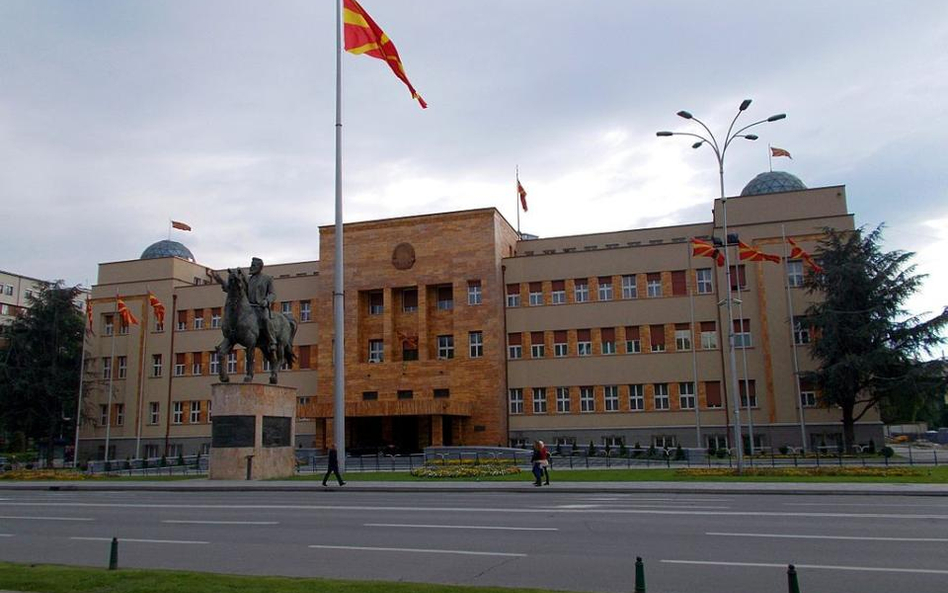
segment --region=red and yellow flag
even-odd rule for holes
[[[792,239],[788,237],[787,240],[791,247],[791,251],[789,257],[791,259],[801,259],[812,268],[813,271],[817,273],[822,273],[823,271],[822,267],[817,264],[810,254],[809,254],[796,244]]]
[[[192,230],[191,226],[183,222],[171,220],[171,224],[173,228],[185,231],[190,231]]]
[[[116,297],[116,303],[117,311],[122,320],[123,324],[126,325],[139,324],[138,320],[134,316],[120,297]]]
[[[527,212],[528,210],[526,198],[527,197],[527,193],[518,179],[517,182],[517,190],[521,205],[524,212]]]
[[[693,256],[700,257],[706,257],[713,258],[717,263],[718,267],[723,267],[725,263],[725,257],[712,243],[696,238],[692,238],[691,241]]]
[[[746,260],[755,261],[769,261],[775,263],[779,263],[782,259],[778,256],[764,253],[757,248],[749,246],[741,241],[739,241],[739,259],[742,261]]]
[[[153,294],[149,293],[149,302],[153,310],[157,323],[163,325],[165,316],[165,308],[158,298]]]
[[[91,301],[87,299],[86,304],[87,325],[88,325],[87,329],[90,333],[94,333],[93,326],[94,328],[93,317],[93,306]]]
[[[354,0],[343,0],[343,14],[345,49],[354,54],[365,54],[387,62],[395,74],[409,89],[413,98],[417,99],[422,108],[427,108],[427,104],[415,90],[408,79],[401,60],[393,43],[362,7]]]
[[[780,148],[775,147],[771,147],[771,157],[789,157],[792,161],[792,157],[788,150]]]

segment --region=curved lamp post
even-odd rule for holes
[[[740,138],[752,141],[757,140],[759,136],[743,133],[748,129],[766,123],[778,121],[786,118],[786,114],[777,114],[734,130],[738,117],[751,105],[752,99],[745,99],[740,105],[723,139],[723,144],[719,142],[706,124],[687,111],[683,110],[677,113],[678,117],[696,122],[703,128],[707,135],[684,132],[660,131],[655,134],[660,137],[687,136],[698,139],[691,147],[696,150],[706,144],[712,148],[718,164],[719,172],[720,196],[722,207],[726,277],[728,295],[725,300],[726,304],[728,324],[728,353],[731,378],[732,405],[734,410],[734,423],[735,447],[737,451],[737,469],[740,474],[743,469],[743,451],[740,415],[740,406],[735,354],[735,335],[734,330],[731,292],[731,268],[729,258],[727,220],[727,200],[724,187],[724,159],[728,148],[734,140]]]

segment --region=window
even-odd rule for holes
[[[172,424],[182,424],[183,420],[183,402],[178,401],[173,403],[173,411]]]
[[[713,294],[713,276],[711,268],[696,269],[697,291],[698,294]]]
[[[379,363],[383,362],[383,341],[380,339],[370,339],[368,345],[368,363]]]
[[[227,373],[237,373],[237,352],[232,351],[228,354],[227,363]]]
[[[311,345],[301,345],[298,350],[297,363],[299,369],[307,369],[311,368],[310,360],[311,358]]]
[[[289,301],[284,301],[280,303],[281,307],[281,313],[285,314],[289,314],[292,313],[292,303]]]
[[[741,403],[741,407],[744,408],[748,407],[748,393],[749,395],[750,408],[756,408],[758,404],[756,390],[756,381],[752,379],[739,381],[739,390]]]
[[[661,273],[648,273],[646,277],[647,289],[647,296],[650,298],[662,297],[662,292]]]
[[[793,332],[795,345],[802,345],[809,344],[811,340],[810,327],[805,319],[794,319],[794,330]]]
[[[210,422],[212,418],[212,400],[206,400],[207,421]]]
[[[651,343],[651,352],[663,352],[666,350],[665,345],[664,325],[649,325]]]
[[[507,293],[506,300],[506,307],[520,307],[520,289],[519,284],[508,284],[506,288]]]
[[[209,370],[211,374],[215,374],[219,373],[220,369],[220,358],[219,353],[215,351],[210,353],[210,357]]]
[[[543,358],[545,355],[544,332],[531,332],[531,358]]]
[[[103,315],[104,323],[104,335],[109,336],[113,335],[114,329],[114,315]]]
[[[402,361],[418,361],[418,336],[402,336]]]
[[[105,404],[100,404],[100,420],[99,425],[104,426],[108,425],[109,420],[108,415],[108,406]]]
[[[482,304],[482,291],[481,282],[478,280],[470,280],[468,283],[468,305],[474,306]]]
[[[202,375],[203,359],[203,352],[195,352],[192,356],[192,375]]]
[[[476,331],[472,332],[469,332],[469,354],[470,358],[479,358],[483,356],[483,333],[480,331]]]
[[[170,458],[176,457],[183,453],[183,446],[180,442],[176,444],[170,444],[168,447],[168,453],[167,457]]]
[[[123,403],[115,404],[115,426],[124,426],[125,405]]]
[[[152,357],[152,377],[159,377],[162,375],[162,371],[163,363],[161,354],[153,354]]]
[[[204,323],[203,310],[195,310],[194,314],[193,327],[195,329],[204,329]]]
[[[633,299],[637,298],[637,293],[636,276],[634,275],[622,275],[622,299]]]
[[[675,436],[667,435],[658,435],[653,437],[653,444],[656,448],[661,449],[672,449],[677,447],[677,439]]]
[[[174,376],[183,376],[185,373],[186,355],[183,353],[177,353],[175,357]]]
[[[450,390],[446,388],[439,388],[433,390],[433,397],[436,399],[442,399],[450,397]]]
[[[675,333],[676,351],[688,351],[692,349],[691,331],[689,324],[685,323],[683,324],[675,324]]]
[[[397,390],[397,399],[402,400],[406,400],[413,399],[413,390]]]
[[[713,381],[709,382],[705,382],[706,404],[708,408],[719,408],[723,407],[723,404],[721,392],[721,384],[717,381]]]
[[[13,288],[15,288],[11,285],[7,285],[3,288],[5,289],[5,293],[8,297],[13,295]]]
[[[187,329],[187,311],[177,311],[177,319],[176,330],[183,331]]]
[[[612,277],[598,277],[598,301],[609,301],[613,299],[613,290]]]
[[[546,388],[533,388],[533,414],[543,414],[547,413],[547,407]]]
[[[519,414],[523,414],[523,391],[519,388],[513,388],[508,390],[508,394],[510,414],[514,415]]]
[[[590,386],[580,387],[580,411],[584,413],[595,412],[595,406],[594,389]]]
[[[416,288],[404,288],[401,293],[402,299],[402,312],[416,312],[418,308],[418,292]]]
[[[211,308],[211,328],[219,328],[221,324],[221,308]]]
[[[600,332],[601,344],[601,350],[603,355],[614,355],[616,352],[616,347],[615,328],[601,328]]]
[[[588,329],[579,329],[577,332],[577,352],[579,356],[589,356],[592,354],[591,331]]]
[[[125,320],[124,319],[120,319],[119,328],[119,334],[122,335],[127,335],[129,332],[129,324],[125,322]]]
[[[631,384],[629,387],[629,407],[630,411],[642,411],[645,409],[644,398],[644,386],[641,384]]]
[[[164,330],[164,325],[163,321],[157,318],[155,320],[154,327],[154,331],[157,332],[163,332]]]
[[[300,302],[300,312],[301,322],[307,322],[311,321],[311,301],[305,300]]]
[[[587,302],[589,299],[589,292],[588,279],[578,279],[574,280],[574,292],[575,302],[579,303],[582,302]]]
[[[747,290],[746,275],[746,271],[744,263],[736,266],[730,266],[730,285],[732,291],[739,290],[743,291]]]
[[[518,359],[522,358],[522,333],[512,333],[508,335],[508,358],[513,359]]]
[[[811,382],[807,381],[801,379],[799,384],[801,403],[804,408],[811,408],[817,406],[817,402],[816,393]]]
[[[666,410],[670,409],[670,400],[668,387],[668,383],[658,383],[654,385],[654,408],[657,410]]]
[[[437,337],[437,359],[453,359],[454,355],[454,339],[453,335],[441,335]]]
[[[127,356],[118,356],[118,378],[122,379],[126,378],[127,374]]]
[[[554,357],[564,357],[568,356],[568,338],[566,330],[558,330],[554,332]]]
[[[625,328],[626,340],[626,353],[631,354],[640,353],[641,351],[640,328],[637,326],[628,326]]]
[[[750,319],[738,319],[733,321],[734,325],[734,348],[748,348],[752,347],[752,337],[750,331]]]
[[[556,409],[557,413],[570,413],[570,395],[568,387],[558,387],[556,390]]]
[[[722,449],[728,449],[727,438],[725,435],[707,435],[707,445],[709,449],[717,450]]]
[[[804,283],[804,277],[803,260],[787,260],[787,281],[790,287],[803,287]]]
[[[200,401],[191,401],[190,406],[189,423],[195,424],[200,422]]]
[[[679,385],[679,405],[681,409],[694,409],[696,404],[694,383],[690,382],[681,382]]]
[[[102,358],[103,367],[102,378],[104,379],[108,379],[112,377],[112,359],[107,357]]]
[[[378,401],[378,391],[366,391],[362,393],[362,401]]]
[[[382,291],[373,291],[368,293],[367,297],[368,301],[368,315],[381,315],[383,312],[383,299],[384,297]]]
[[[687,289],[686,272],[683,270],[671,271],[672,294],[675,296],[685,296],[688,294]]]
[[[718,348],[718,344],[716,326],[716,322],[712,321],[700,323],[700,330],[701,348],[705,350],[712,350]]]
[[[604,407],[607,412],[619,410],[619,393],[618,386],[614,385],[608,385],[604,387]]]
[[[160,403],[154,401],[149,403],[149,419],[148,424],[153,425],[159,424],[160,420]]]
[[[566,302],[565,280],[554,280],[552,283],[551,296],[552,304],[556,305],[559,304],[565,304]]]
[[[450,285],[443,285],[436,288],[437,306],[438,310],[453,310],[453,287]]]
[[[529,285],[529,306],[538,306],[543,305],[542,282],[531,282]]]

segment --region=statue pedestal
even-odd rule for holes
[[[255,480],[290,477],[296,474],[296,462],[294,450],[295,435],[296,389],[277,385],[250,383],[220,383],[212,385],[212,440],[209,463],[209,478],[217,480]]]

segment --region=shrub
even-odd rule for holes
[[[715,447],[713,446],[709,446],[707,450],[707,456],[709,457],[713,457],[715,456],[717,451]]]
[[[728,457],[729,453],[727,449],[726,448],[722,448],[717,450],[717,454],[716,454],[719,459],[724,459],[722,458]]]
[[[596,455],[596,447],[593,441],[590,441],[588,448],[588,456],[592,456]]]
[[[180,451],[176,461],[176,465],[182,466],[185,464],[184,460],[183,455]]]
[[[891,447],[887,446],[886,446],[882,448],[881,452],[883,456],[884,457],[888,459],[894,456],[894,451]]]
[[[786,456],[789,452],[789,447],[785,445],[784,445],[779,448],[780,455],[781,454]]]
[[[127,457],[123,465],[123,469],[128,470],[130,470],[132,466],[130,461]]]
[[[624,458],[628,456],[628,451],[624,442],[625,441],[621,441],[620,444],[618,451],[619,456]]]
[[[167,465],[167,459],[165,455],[162,455],[159,461],[159,466],[162,467],[166,467]]]
[[[650,446],[647,452],[647,457],[652,458],[657,456],[657,451],[654,445],[655,444],[651,445]]]
[[[871,455],[876,453],[876,447],[875,443],[873,439],[870,439],[868,445],[868,451]]]
[[[686,455],[681,445],[679,443],[676,448],[675,455],[675,460],[679,461],[684,460],[686,459]]]
[[[32,463],[28,463],[25,465],[25,469],[30,470],[34,469],[34,464]]]

